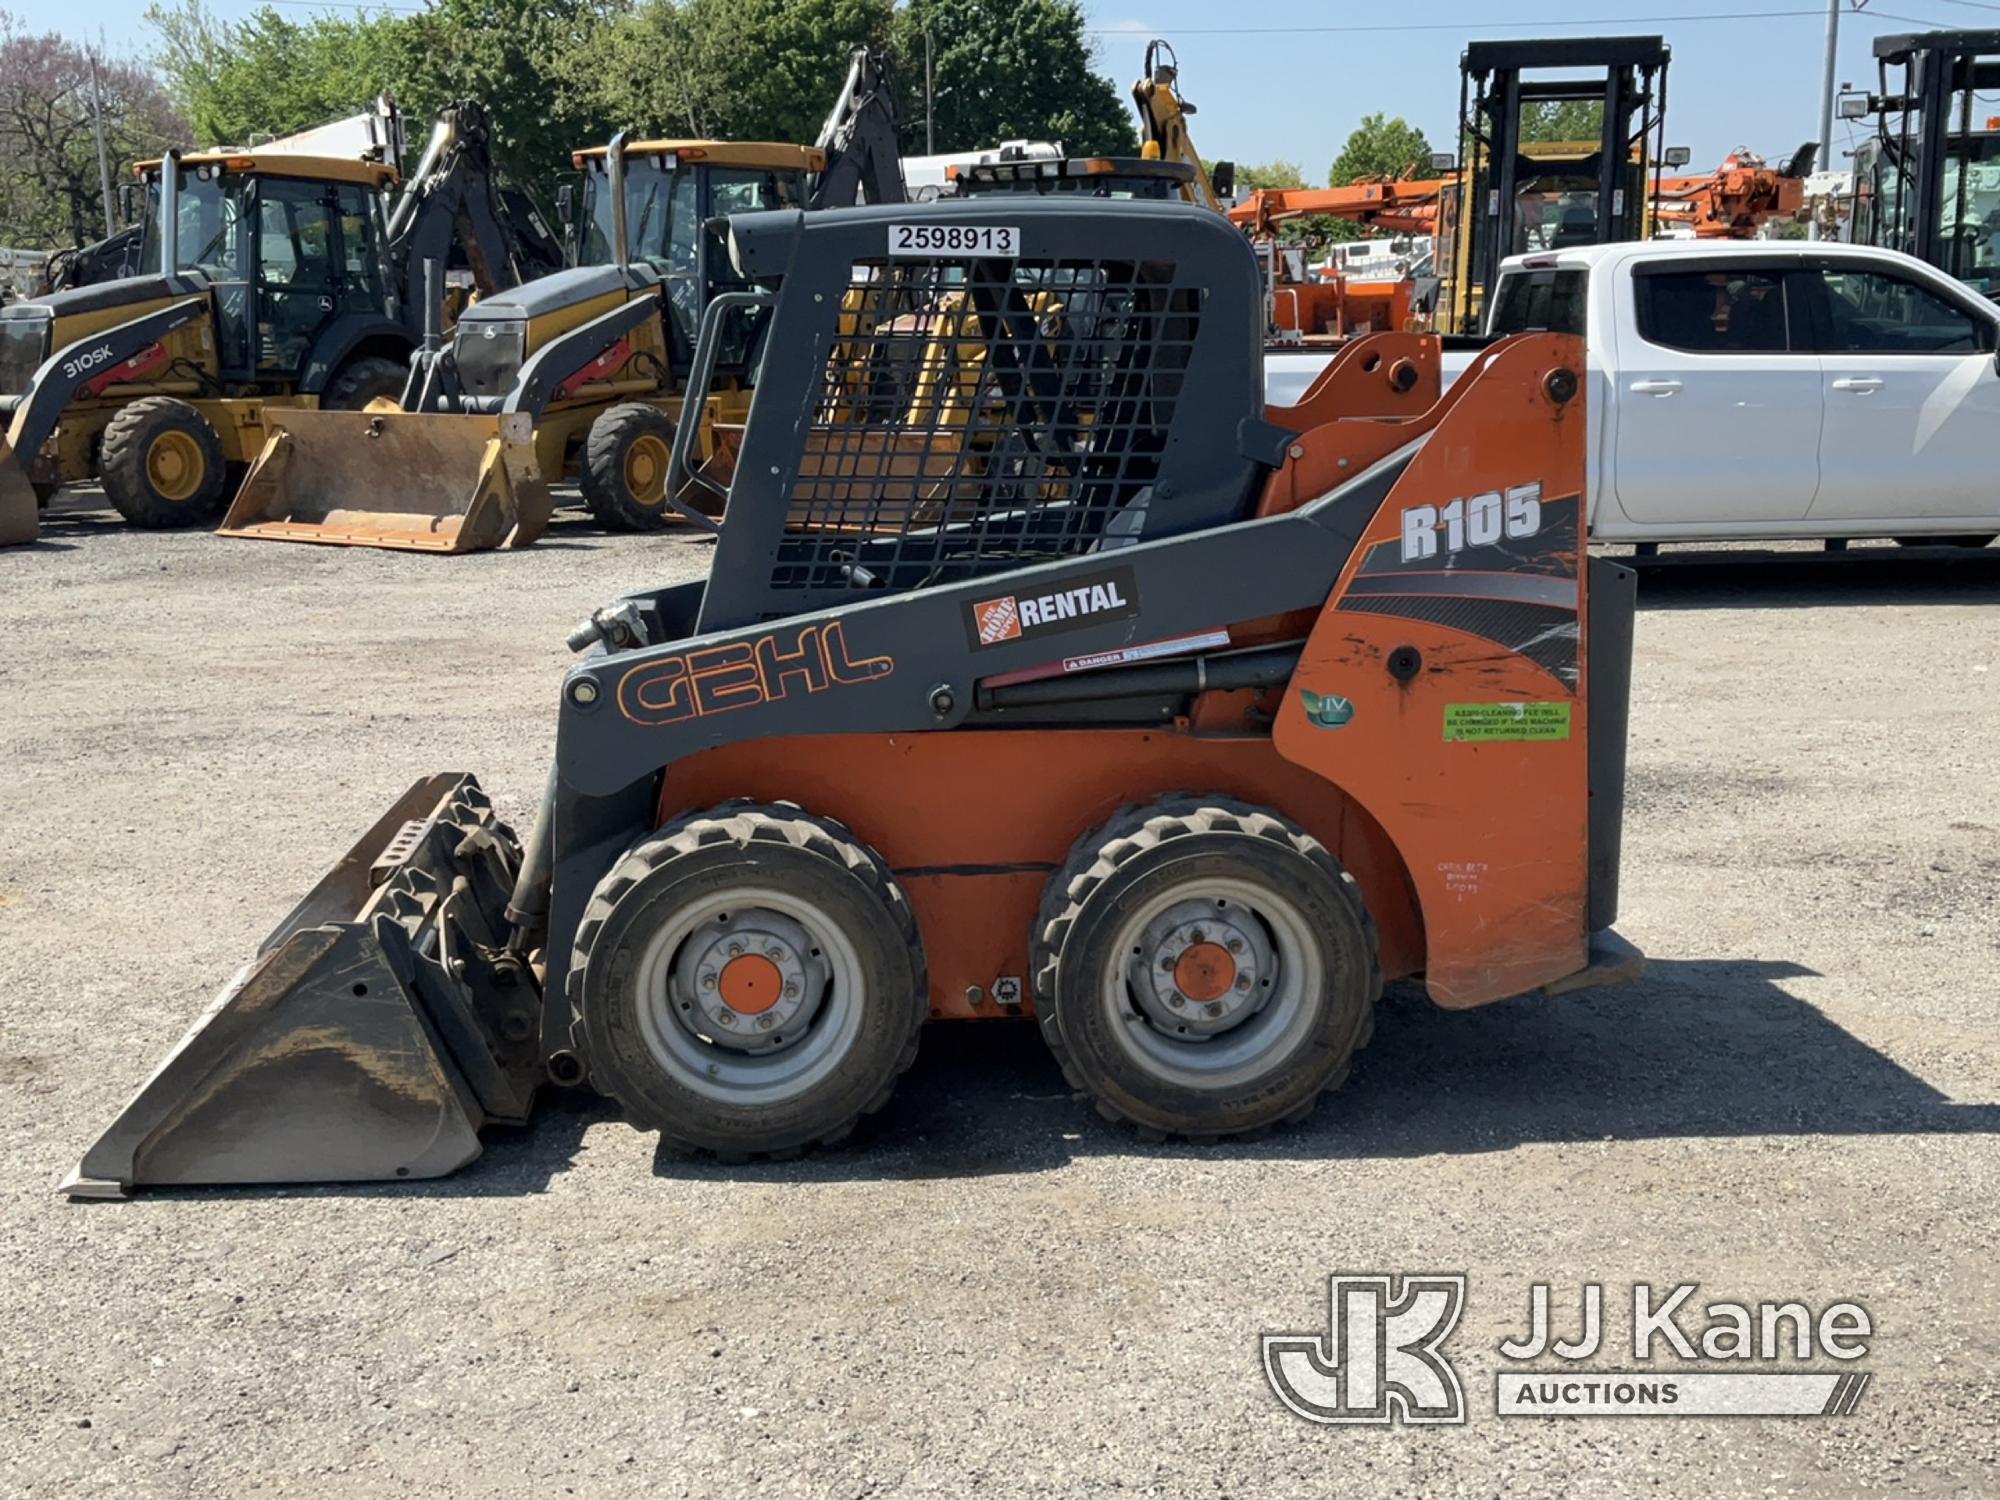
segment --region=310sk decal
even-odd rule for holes
[[[634,666],[619,681],[616,697],[621,714],[634,723],[654,727],[780,701],[794,693],[810,694],[885,678],[894,672],[894,659],[886,655],[856,659],[849,654],[841,621],[774,631],[753,640],[730,642]]]

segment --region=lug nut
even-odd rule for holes
[[[718,982],[715,973],[709,972],[701,975],[701,985],[704,990],[713,990]]]
[[[1242,938],[1231,937],[1226,945],[1228,951],[1232,954],[1238,954],[1243,951],[1244,945]]]
[[[788,982],[783,988],[783,996],[788,999],[793,999],[797,997],[799,993],[799,988],[797,984]]]
[[[1223,1013],[1223,1006],[1219,1003],[1212,1003],[1205,1007],[1204,1014],[1209,1019],[1219,1019]]]
[[[760,1030],[769,1030],[776,1023],[776,1016],[767,1013],[758,1019],[757,1025]]]
[[[1235,989],[1240,992],[1246,992],[1250,989],[1251,982],[1248,975],[1239,975],[1235,982]]]
[[[735,1015],[727,1009],[716,1013],[716,1018],[722,1026],[733,1026],[735,1022]]]
[[[732,958],[742,956],[745,950],[741,943],[731,943],[727,951]]]
[[[1172,952],[1162,954],[1160,962],[1163,969],[1170,970],[1175,967],[1176,957]]]
[[[1168,997],[1167,1003],[1171,1009],[1178,1011],[1185,1008],[1186,1001],[1178,992]]]

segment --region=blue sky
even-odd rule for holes
[[[1373,110],[1405,115],[1441,149],[1451,149],[1457,99],[1456,61],[1466,41],[1479,37],[1658,32],[1673,48],[1668,119],[1669,142],[1690,146],[1698,166],[1712,165],[1738,144],[1777,158],[1816,133],[1825,0],[1523,0],[1505,7],[1488,0],[1435,0],[1414,10],[1421,24],[1399,28],[1391,19],[1397,6],[1337,0],[1268,0],[1230,5],[1216,0],[1112,0],[1088,5],[1100,69],[1124,85],[1139,76],[1147,37],[1167,37],[1180,56],[1184,89],[1199,106],[1194,138],[1205,155],[1249,162],[1291,157],[1318,181],[1357,119]],[[1842,16],[1841,77],[1865,87],[1874,75],[1869,39],[1883,33],[1959,26],[2000,28],[2000,0],[1865,0],[1865,9]],[[28,28],[105,39],[112,52],[143,53],[151,44],[143,0],[0,0]],[[233,17],[255,9],[261,0],[207,0],[213,13]],[[278,9],[303,16],[332,6],[281,0]],[[1852,140],[1852,128],[1836,124],[1836,140]]]

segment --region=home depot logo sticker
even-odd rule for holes
[[[1087,628],[1106,622],[1135,618],[1138,613],[1138,590],[1133,569],[1124,566],[1066,579],[1061,586],[1039,594],[1017,593],[972,602],[967,605],[967,635],[973,647],[984,647]]]

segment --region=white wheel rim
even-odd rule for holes
[[[1266,886],[1241,879],[1189,876],[1152,895],[1121,922],[1098,988],[1097,1001],[1115,1046],[1143,1070],[1171,1084],[1212,1092],[1242,1085],[1265,1076],[1306,1042],[1321,1012],[1329,979],[1310,923],[1295,901]],[[1257,996],[1215,1006],[1222,1012],[1190,1024],[1185,1013],[1164,1012],[1159,998],[1165,987],[1153,977],[1177,942],[1185,941],[1193,902],[1215,912],[1220,930],[1250,937],[1253,922],[1260,942],[1246,942],[1243,958]]]
[[[634,972],[639,1028],[652,1058],[682,1087],[715,1102],[748,1107],[780,1105],[807,1095],[836,1071],[859,1035],[865,1003],[860,954],[850,935],[820,907],[791,893],[767,887],[744,887],[717,895],[679,911],[645,943]],[[805,1028],[795,1034],[759,1032],[726,1033],[716,1026],[717,1007],[700,1003],[702,974],[712,971],[716,935],[731,923],[795,949],[802,934],[805,947],[773,963],[780,976],[802,978],[802,992],[773,1006],[783,1025]]]

